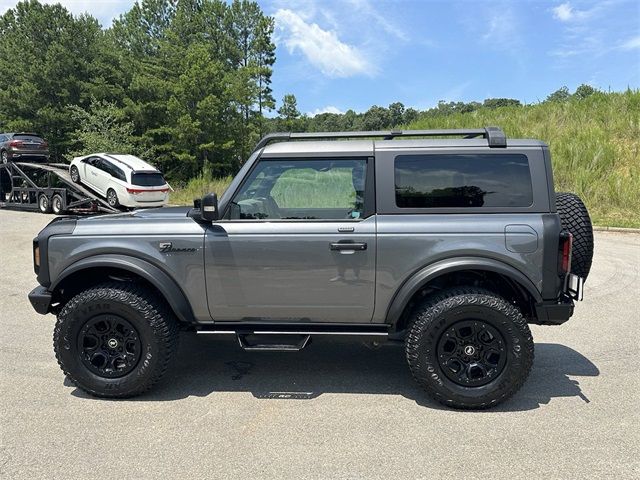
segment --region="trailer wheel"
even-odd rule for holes
[[[60,194],[54,194],[51,201],[51,207],[54,214],[59,215],[63,213],[63,200]]]
[[[40,194],[38,198],[38,205],[39,209],[43,214],[47,214],[51,212],[52,206],[51,208],[51,203],[49,199],[46,194]]]

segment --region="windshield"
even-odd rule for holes
[[[161,173],[133,173],[131,176],[131,184],[139,186],[162,186],[166,184],[166,182]]]

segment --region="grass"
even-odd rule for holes
[[[640,90],[629,90],[619,93],[597,93],[585,99],[574,99],[561,103],[544,103],[519,107],[505,107],[494,109],[481,109],[475,112],[437,117],[424,117],[403,128],[420,129],[449,128],[474,128],[487,125],[501,125],[509,138],[528,138],[541,139],[549,144],[553,162],[556,190],[576,192],[585,201],[594,223],[598,225],[630,227],[640,227]],[[232,177],[215,179],[202,175],[192,180],[172,194],[171,203],[191,204],[193,200],[210,191],[222,194]],[[310,185],[307,195],[315,196],[314,191]]]
[[[219,178],[214,178],[204,173],[190,180],[186,184],[176,186],[175,191],[170,194],[170,203],[177,205],[192,205],[195,198],[200,198],[208,193],[217,193],[219,198],[232,180],[231,176]]]

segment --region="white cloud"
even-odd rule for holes
[[[330,105],[323,108],[316,109],[313,111],[308,113],[308,116],[313,117],[325,113],[337,114],[341,114],[345,113],[345,112],[334,106]]]
[[[553,17],[561,21],[570,21],[574,16],[574,11],[569,3],[564,3],[552,9]]]
[[[640,49],[640,35],[637,36],[632,38],[631,38],[620,45],[620,49],[627,50]]]
[[[282,41],[290,53],[301,52],[309,62],[327,76],[334,78],[343,78],[361,74],[372,76],[375,72],[375,68],[365,57],[361,50],[340,40],[336,32],[325,30],[315,23],[307,22],[301,15],[288,9],[279,9],[274,15],[278,30],[278,41]]]

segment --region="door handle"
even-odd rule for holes
[[[330,246],[330,250],[335,251],[343,251],[347,250],[356,251],[363,251],[367,249],[367,243],[362,242],[340,241],[341,242],[331,243]]]

